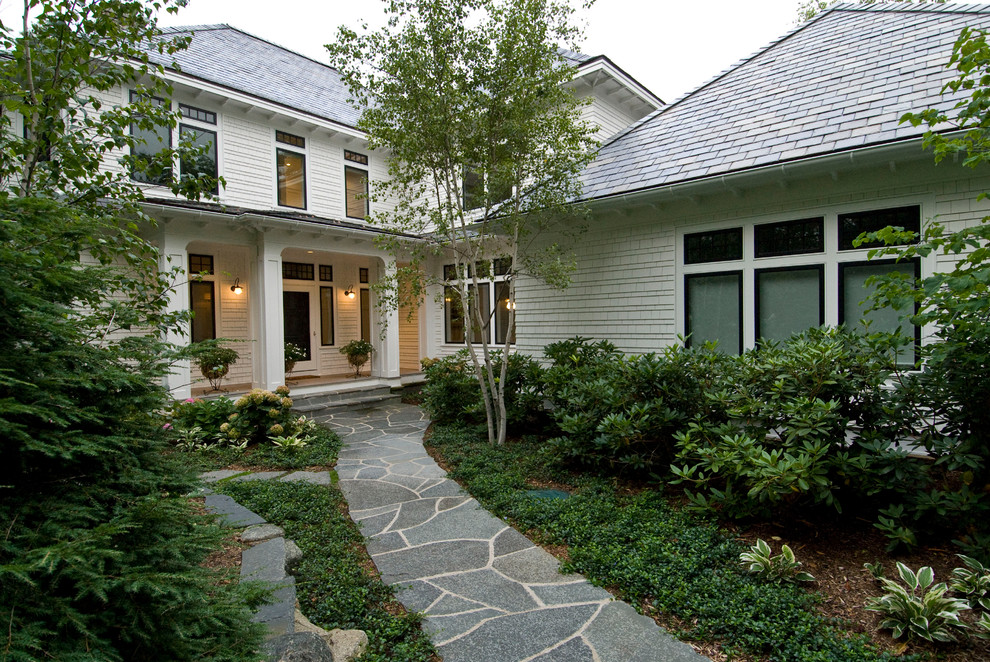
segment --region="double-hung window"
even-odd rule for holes
[[[307,204],[306,187],[306,140],[302,137],[276,130],[276,160],[277,202],[278,206],[305,209]]]
[[[344,158],[346,163],[344,171],[345,185],[345,212],[347,217],[364,220],[368,214],[368,169],[369,161],[368,156],[347,150],[344,150]]]

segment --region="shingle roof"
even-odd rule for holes
[[[166,35],[192,34],[192,39],[188,49],[175,53],[174,58],[185,74],[313,115],[317,117],[354,127],[362,111],[348,103],[349,93],[336,69],[227,25],[220,24],[164,28]],[[173,58],[152,53],[152,57],[159,63],[170,66]]]
[[[698,88],[627,129],[601,148],[598,157],[583,173],[585,199],[592,199],[737,172],[767,165],[919,137],[925,128],[898,124],[903,113],[935,106],[950,107],[958,97],[940,97],[941,86],[954,76],[945,66],[962,27],[990,28],[990,8],[985,5],[895,5],[839,5],[801,26]]]

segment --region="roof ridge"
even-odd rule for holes
[[[961,14],[990,14],[990,5],[975,3],[957,3],[951,2],[937,3],[893,1],[881,0],[870,4],[861,4],[850,2],[842,2],[829,7],[819,15],[834,11],[893,13],[938,13]]]
[[[175,26],[173,29],[177,31],[186,31],[195,33],[197,31],[210,31],[229,30],[240,33],[248,37],[267,44],[297,57],[302,58],[331,70],[339,75],[339,71],[334,67],[329,64],[293,50],[283,45],[274,42],[243,29],[226,23],[212,24],[204,26]]]

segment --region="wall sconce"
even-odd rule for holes
[[[353,300],[355,297],[355,293],[352,286],[345,289],[344,294],[345,297]]]
[[[516,304],[515,302],[510,300],[506,300],[505,306],[507,310],[515,310],[516,308]]]
[[[239,278],[235,278],[235,283],[229,289],[236,295],[242,295],[243,289],[239,282]]]

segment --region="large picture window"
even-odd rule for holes
[[[920,335],[918,330],[902,318],[907,311],[884,310],[868,311],[862,303],[874,289],[865,283],[870,276],[895,273],[914,278],[922,271],[920,261],[896,263],[889,260],[868,260],[869,246],[852,246],[856,236],[892,226],[919,232],[922,206],[899,203],[873,209],[839,208],[803,214],[797,218],[761,219],[681,234],[678,268],[681,284],[678,331],[687,337],[687,345],[698,346],[713,340],[723,352],[737,353],[763,340],[784,341],[793,335],[824,324],[863,329],[862,320],[869,321],[871,330],[905,333],[908,346],[897,357],[901,365],[913,362]]]

